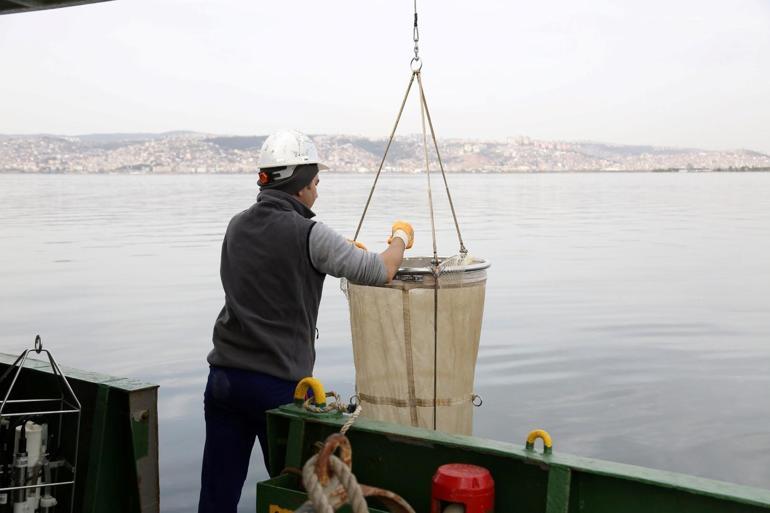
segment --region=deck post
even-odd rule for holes
[[[552,465],[549,467],[547,491],[546,506],[546,513],[568,513],[571,481],[571,470],[566,467]]]

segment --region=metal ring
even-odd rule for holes
[[[34,345],[34,349],[38,354],[41,353],[42,349],[43,349],[42,342],[40,335],[38,333],[35,338]]]
[[[410,66],[413,72],[415,72],[415,73],[420,71],[422,67],[422,62],[420,58],[418,57],[413,57],[410,62]]]
[[[472,394],[472,403],[474,407],[478,407],[482,406],[483,402],[483,400],[480,395],[476,394]]]
[[[329,466],[329,458],[339,449],[340,453],[339,457],[348,468],[352,468],[352,449],[349,441],[346,436],[340,433],[334,433],[327,438],[321,451],[318,455],[316,462],[316,467],[315,472],[318,477],[321,484],[326,485],[329,481],[330,477]]]

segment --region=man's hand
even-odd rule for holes
[[[414,230],[410,223],[400,220],[396,220],[392,226],[392,233],[388,240],[388,244],[391,244],[395,238],[400,238],[404,243],[405,249],[409,249],[413,246],[414,240]]]
[[[402,262],[405,249],[412,247],[414,240],[414,231],[411,225],[404,221],[396,221],[392,227],[392,233],[388,240],[389,247],[380,254],[386,267],[388,282],[392,280],[397,272]],[[403,243],[392,243],[397,240]]]
[[[349,242],[358,248],[364,250],[364,251],[368,251],[368,249],[362,242],[350,239],[348,239],[348,243]]]

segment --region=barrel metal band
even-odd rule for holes
[[[409,407],[416,411],[416,407],[424,407],[443,406],[456,406],[472,402],[473,398],[472,394],[462,397],[442,399],[431,399],[415,398],[411,400],[390,397],[374,396],[358,392],[357,395],[360,400],[371,404],[386,405],[398,407]]]

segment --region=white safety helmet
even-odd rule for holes
[[[306,135],[294,130],[283,130],[270,135],[263,143],[260,153],[259,166],[260,170],[274,168],[285,167],[285,170],[277,170],[271,173],[272,179],[286,179],[292,175],[297,165],[316,164],[320,170],[329,168],[320,163],[316,147],[312,140]]]

